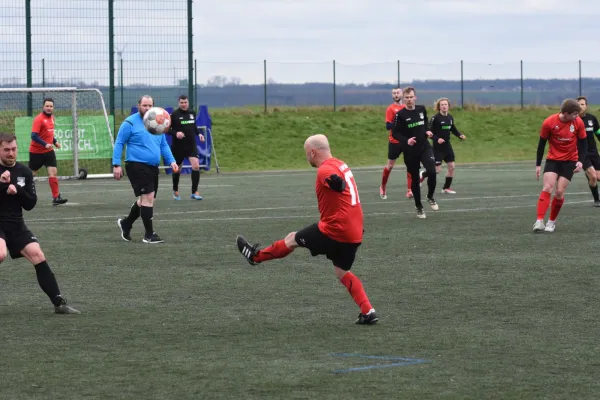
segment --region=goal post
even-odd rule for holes
[[[114,145],[112,129],[114,122],[113,116],[108,115],[101,91],[95,88],[55,87],[45,87],[41,88],[0,88],[0,132],[14,133],[17,138],[18,149],[17,160],[27,166],[29,159],[29,147],[31,142],[32,124],[34,118],[42,111],[44,98],[52,98],[54,103],[55,137],[61,148],[55,148],[59,179],[75,179],[112,177],[111,161]],[[36,177],[43,179],[47,176],[45,168],[41,168]],[[32,114],[28,115],[28,98],[33,106]]]

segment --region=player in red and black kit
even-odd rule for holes
[[[29,211],[33,209],[37,202],[37,196],[32,171],[16,161],[17,149],[16,137],[12,134],[0,133],[0,264],[9,254],[14,260],[23,257],[34,266],[39,285],[54,305],[55,313],[62,314],[79,314],[79,311],[67,305],[66,301],[61,294],[55,277],[35,236],[26,225],[23,218],[23,209]]]
[[[545,119],[541,128],[536,163],[536,176],[539,181],[541,170],[541,164],[547,141],[550,145],[544,169],[543,180],[543,188],[537,204],[537,219],[533,227],[533,232],[554,232],[556,219],[564,202],[564,193],[574,174],[581,171],[583,167],[583,163],[587,153],[587,136],[583,122],[579,116],[580,107],[577,101],[573,99],[565,99],[561,105],[560,112]],[[548,222],[544,224],[545,215],[551,204],[551,211]],[[550,198],[554,190],[554,198],[550,204]]]
[[[581,110],[579,115],[583,122],[586,131],[587,139],[587,154],[583,164],[583,169],[585,172],[594,201],[594,207],[600,207],[600,199],[598,189],[598,180],[600,180],[600,156],[597,147],[596,139],[600,140],[600,125],[597,119],[594,115],[587,113],[587,98],[584,96],[579,96],[577,100]]]
[[[398,88],[394,88],[392,91],[392,97],[394,101],[386,110],[386,128],[389,132],[388,157],[388,161],[383,170],[382,176],[382,180],[380,188],[380,196],[383,200],[387,199],[386,190],[386,186],[391,172],[397,159],[402,153],[402,146],[398,140],[393,137],[392,132],[393,121],[396,113],[404,107],[402,103],[402,89]],[[411,189],[411,176],[407,171],[407,189],[406,198],[412,198],[413,196]]]
[[[274,259],[286,257],[298,247],[304,247],[311,251],[312,256],[324,255],[333,262],[336,276],[347,289],[361,310],[356,324],[376,324],[378,317],[367,296],[360,280],[350,270],[355,259],[356,252],[363,239],[363,215],[356,183],[351,171],[344,162],[332,156],[327,137],[323,135],[314,135],[307,139],[304,146],[308,163],[317,168],[316,193],[320,215],[319,222],[287,235],[284,239],[274,242],[271,246],[258,250],[258,244],[252,245],[241,236],[236,237],[239,251],[251,265]]]
[[[54,147],[61,148],[60,144],[54,136],[54,115],[53,117],[54,102],[52,98],[45,98],[43,104],[43,111],[35,117],[32,125],[31,142],[29,150],[30,154],[29,163],[29,167],[35,175],[40,168],[46,166],[48,174],[48,182],[51,189],[53,199],[52,204],[55,205],[65,204],[68,200],[61,197],[59,190],[57,174],[57,162]]]

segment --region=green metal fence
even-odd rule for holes
[[[158,86],[170,86],[178,94],[187,94],[194,104],[193,68],[192,0],[63,0],[50,3],[45,0],[6,1],[0,4],[0,44],[3,56],[0,60],[0,85],[4,87],[55,87],[59,86],[96,87],[102,90],[111,114],[120,113],[128,114],[133,103],[130,99],[134,99]],[[174,105],[177,98],[164,98],[159,90],[155,96],[155,104]],[[31,114],[32,105],[29,101],[27,113]]]

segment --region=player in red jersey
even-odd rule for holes
[[[402,103],[402,88],[394,88],[392,91],[392,97],[394,101],[386,110],[386,128],[389,132],[388,157],[388,161],[383,170],[382,176],[382,180],[380,188],[380,196],[383,200],[387,199],[386,190],[386,186],[391,172],[394,166],[396,161],[402,153],[402,146],[399,141],[392,136],[392,131],[391,131],[396,113],[405,107]],[[406,195],[407,198],[412,198],[411,184],[412,180],[411,176],[407,171],[407,185],[408,189]]]
[[[323,135],[315,135],[308,138],[304,145],[307,159],[311,166],[318,168],[316,182],[316,193],[320,215],[320,221],[297,232],[290,233],[284,238],[263,249],[258,250],[258,244],[253,245],[241,236],[236,237],[239,251],[251,265],[274,259],[286,257],[298,247],[304,247],[311,251],[312,256],[324,255],[333,262],[336,276],[347,289],[361,310],[356,324],[375,324],[379,319],[369,300],[361,282],[350,270],[355,259],[355,254],[363,239],[363,215],[356,183],[351,171],[344,162],[332,156],[327,137]]]
[[[579,116],[580,106],[575,99],[565,99],[561,105],[560,112],[545,119],[541,128],[536,163],[536,176],[539,181],[541,170],[541,164],[544,153],[546,142],[549,142],[549,149],[544,169],[543,180],[543,189],[537,202],[537,219],[533,227],[533,232],[554,232],[556,219],[564,202],[564,193],[574,174],[581,171],[583,167],[583,162],[587,153],[587,136],[584,124]],[[551,206],[551,211],[547,224],[544,224],[544,218],[549,206]],[[551,204],[550,199],[554,190],[554,197]]]
[[[43,104],[43,111],[35,117],[32,125],[31,142],[29,150],[30,154],[29,163],[29,167],[35,176],[41,167],[46,166],[48,174],[48,182],[51,189],[53,200],[52,205],[58,205],[66,203],[68,200],[61,197],[59,190],[57,174],[57,162],[54,147],[61,148],[60,144],[54,136],[54,115],[53,117],[54,102],[52,98],[45,98]]]

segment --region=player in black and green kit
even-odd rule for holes
[[[587,99],[585,96],[581,96],[576,98],[581,110],[579,115],[584,124],[587,136],[587,154],[583,164],[583,168],[586,174],[591,192],[592,192],[595,207],[600,207],[600,201],[598,189],[598,182],[600,179],[600,157],[596,143],[596,139],[600,140],[600,126],[597,119],[594,115],[587,113]]]
[[[198,200],[203,199],[198,192],[198,188],[200,179],[200,171],[198,151],[196,143],[196,136],[198,136],[203,143],[205,139],[196,126],[196,115],[193,110],[189,110],[189,101],[187,96],[181,95],[179,98],[178,108],[171,113],[171,127],[168,133],[172,136],[171,150],[179,167],[179,171],[181,171],[182,164],[185,158],[188,158],[192,169],[191,178],[192,182],[191,199]],[[172,173],[173,187],[173,198],[180,201],[179,186],[180,173]]]
[[[440,139],[428,129],[428,120],[425,107],[420,105],[416,105],[416,95],[414,87],[408,87],[403,90],[403,96],[405,108],[396,113],[392,129],[392,136],[402,144],[404,155],[404,162],[408,171],[412,177],[412,182],[411,187],[413,194],[418,218],[426,218],[421,201],[419,174],[420,163],[422,164],[428,174],[428,190],[427,199],[433,211],[440,209],[433,196],[435,191],[436,181],[435,164],[435,160],[432,148],[428,141],[428,136],[435,140]]]
[[[454,123],[454,118],[449,113],[450,102],[448,98],[442,98],[436,101],[435,106],[437,114],[433,116],[430,122],[430,128],[433,134],[440,138],[433,141],[433,147],[436,169],[436,173],[440,173],[442,162],[446,162],[447,170],[445,182],[442,191],[445,194],[455,194],[456,192],[450,187],[454,176],[455,166],[455,155],[450,140],[450,132],[463,141],[467,137],[458,131]],[[423,173],[422,177],[426,177],[426,173]]]

